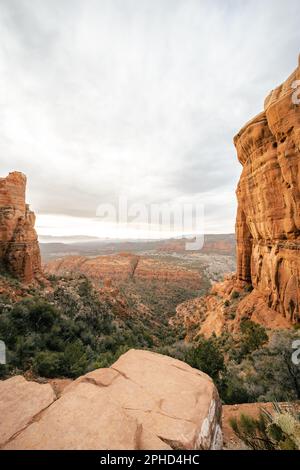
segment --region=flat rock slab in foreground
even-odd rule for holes
[[[10,439],[25,428],[44,410],[55,401],[56,396],[52,388],[49,384],[45,384],[41,385],[35,382],[28,382],[21,376],[16,376],[4,381],[0,381],[0,446],[2,446]]]
[[[108,369],[99,369],[79,378],[66,388],[61,397],[49,406],[34,419],[18,434],[11,438],[0,436],[5,443],[3,449],[91,449],[106,450],[121,449],[146,450],[171,449],[217,449],[222,447],[222,434],[220,426],[221,406],[217,391],[211,379],[205,374],[180,361],[148,351],[130,350]],[[5,422],[1,433],[5,432],[5,425],[9,430],[14,419],[14,410],[8,411],[5,415]],[[9,398],[2,393],[1,399],[4,404]],[[1,383],[2,386],[14,379],[10,379]],[[18,412],[22,417],[22,406]],[[34,384],[38,387],[45,386]]]

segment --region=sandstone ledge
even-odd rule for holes
[[[222,434],[220,426],[221,406],[217,391],[211,379],[205,374],[178,360],[147,351],[130,350],[108,369],[98,369],[78,379],[65,388],[61,397],[54,401],[53,395],[49,395],[47,404],[43,403],[32,410],[33,404],[28,396],[25,405],[19,399],[18,410],[14,412],[11,407],[6,410],[6,405],[14,391],[16,383],[20,386],[22,381],[23,387],[33,386],[45,390],[45,386],[26,381],[18,376],[0,383],[1,402],[5,411],[2,415],[3,428],[1,432],[2,449],[74,449],[123,450],[194,449],[222,449]],[[19,416],[20,423],[15,425],[15,415]],[[32,394],[32,402],[36,402],[36,397]]]
[[[45,384],[41,385],[35,382],[27,382],[23,376],[16,376],[4,381],[0,381],[0,447],[2,446],[29,426],[38,415],[55,401],[56,396],[52,388],[49,384]]]

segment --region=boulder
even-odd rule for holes
[[[221,403],[216,389],[211,379],[205,374],[175,359],[148,351],[130,350],[109,368],[96,370],[79,378],[65,388],[60,398],[43,412],[38,419],[31,423],[18,435],[6,445],[4,449],[92,449],[107,450],[118,449],[127,450],[198,449],[218,449],[222,447],[222,434],[220,426],[221,412]]]

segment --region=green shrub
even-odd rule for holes
[[[250,393],[245,386],[244,382],[239,375],[239,371],[227,367],[221,382],[219,386],[219,392],[222,399],[225,404],[234,404],[247,403],[253,401]]]
[[[253,291],[253,287],[252,284],[247,284],[244,289],[246,292],[252,292]]]
[[[278,404],[274,403],[274,412],[270,413],[262,407],[259,417],[256,419],[246,415],[242,414],[239,419],[233,418],[230,421],[230,425],[237,436],[250,448],[254,450],[300,450],[300,423],[299,414],[291,409],[286,411],[282,410]]]
[[[54,352],[48,351],[40,351],[36,356],[33,363],[33,370],[39,375],[43,377],[53,378],[63,375],[62,365],[63,363],[63,353]]]
[[[242,334],[242,340],[244,345],[247,349],[247,352],[251,352],[257,349],[261,346],[268,341],[268,336],[265,329],[260,325],[249,320],[241,321],[240,329]]]
[[[30,299],[26,299],[14,305],[10,313],[10,322],[13,329],[13,333],[18,334],[25,334],[30,331],[35,331],[42,333],[49,331],[58,317],[58,313],[54,306],[45,301],[38,298],[34,298]]]
[[[67,345],[63,354],[62,359],[62,364],[61,368],[63,375],[71,377],[77,377],[85,373],[88,363],[86,351],[83,345],[80,340],[76,340],[76,341]]]
[[[268,343],[249,353],[240,358],[240,345],[232,343],[229,337],[222,339],[222,350],[226,351],[227,358],[225,380],[226,378],[226,387],[222,390],[221,395],[224,401],[229,404],[238,402],[237,397],[240,391],[245,392],[248,397],[244,402],[296,401],[300,399],[300,369],[299,365],[294,364],[291,356],[293,351],[291,346],[294,340],[299,338],[299,333],[292,330],[282,330],[271,333]]]
[[[246,319],[241,322],[240,327],[240,338],[239,345],[232,349],[231,353],[231,357],[239,362],[245,357],[261,347],[268,341],[268,336],[265,329],[260,325],[253,322],[250,320]]]
[[[232,299],[236,299],[240,297],[240,293],[236,290],[233,290],[231,296]]]
[[[198,369],[208,374],[213,380],[217,381],[220,377],[220,373],[225,370],[224,357],[222,353],[214,340],[215,339],[209,339],[201,338],[198,343],[196,347],[192,348],[186,352],[185,358],[185,362],[186,362],[193,367]]]

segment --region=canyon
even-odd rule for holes
[[[45,263],[66,256],[77,256],[94,257],[119,253],[132,253],[137,255],[152,254],[186,254],[186,243],[194,241],[193,237],[185,238],[176,238],[156,240],[103,240],[99,239],[78,241],[77,237],[66,237],[68,238],[40,236],[40,245],[42,258]],[[201,250],[189,251],[190,254],[230,256],[234,257],[236,249],[235,234],[205,234],[204,239],[204,244]]]
[[[182,321],[189,328],[196,329],[198,323],[198,333],[209,337],[213,333],[220,335],[223,331],[238,332],[240,322],[244,319],[251,319],[267,328],[276,329],[287,328],[300,322],[299,310],[300,306],[300,215],[300,179],[299,175],[300,133],[300,108],[293,98],[296,94],[294,85],[300,78],[300,64],[285,82],[270,93],[265,100],[264,110],[245,125],[234,138],[238,159],[242,166],[242,171],[236,191],[238,205],[236,221],[236,257],[237,263],[236,274],[227,275],[222,282],[214,285],[208,295],[187,299],[176,307],[175,323]],[[159,281],[186,283],[194,288],[193,282],[203,284],[203,270],[199,277],[186,269],[160,261],[132,256],[111,260],[107,258],[81,259],[72,258],[50,261],[46,269],[50,272],[59,274],[73,268],[91,277],[104,276],[111,277],[116,280],[118,276],[145,279],[155,278]],[[202,253],[210,253],[214,250],[229,254],[233,247],[232,242],[230,238],[226,240],[207,239]],[[184,249],[184,240],[172,240],[155,247],[157,252],[164,253],[173,252],[182,253]],[[220,280],[207,275],[211,282]]]
[[[22,173],[16,172],[12,172],[5,178],[0,178],[0,267],[12,275],[27,283],[31,282],[41,275],[41,259],[38,241],[37,234],[34,228],[35,222],[35,216],[25,201],[26,181],[26,177]]]
[[[25,202],[26,176],[15,171],[0,181],[0,331],[8,346],[9,367],[0,369],[5,379],[0,381],[0,448],[6,449],[222,449],[221,401],[219,396],[251,400],[257,372],[266,370],[266,381],[276,367],[267,365],[275,349],[270,348],[264,364],[259,355],[265,354],[274,330],[296,331],[291,327],[299,325],[300,289],[300,227],[299,204],[300,108],[293,100],[294,82],[300,79],[300,63],[295,72],[265,99],[264,111],[244,126],[233,140],[243,169],[236,192],[238,203],[236,222],[236,273],[231,272],[235,262],[232,236],[207,238],[202,253],[185,253],[185,239],[129,244],[133,252],[118,250],[125,244],[77,244],[75,254],[61,257],[66,244],[49,248],[42,267],[34,214]],[[211,357],[200,363],[201,349],[200,343],[212,354],[221,353],[222,368],[213,376],[219,392],[210,377],[202,372]],[[298,380],[289,363],[285,376],[279,363],[285,395],[287,387],[285,380],[292,379],[289,391],[291,401],[299,397]],[[238,344],[245,324],[260,341],[247,353]],[[257,401],[267,401],[260,374]],[[230,372],[239,369],[229,386],[238,394],[226,394]],[[250,373],[248,366],[256,353],[259,366]],[[15,370],[20,370],[25,376],[12,376]],[[280,382],[275,373],[271,387]],[[245,403],[239,400],[224,403]]]
[[[186,295],[176,307],[177,320],[194,327],[199,324],[199,333],[209,336],[213,333],[220,335],[224,330],[238,331],[240,321],[245,318],[251,319],[268,328],[284,328],[299,322],[300,285],[300,265],[299,170],[300,118],[299,105],[293,102],[294,90],[293,85],[300,77],[300,65],[284,83],[271,92],[265,100],[264,111],[246,124],[234,138],[238,159],[243,168],[236,192],[238,203],[236,222],[236,253],[237,265],[236,274],[229,275],[220,283],[216,283],[207,296],[203,296],[212,282],[219,281],[225,267],[220,267],[217,275],[203,262],[205,255],[231,256],[234,246],[232,237],[207,236],[201,253],[184,254],[185,240],[177,240],[127,243],[135,252],[116,253],[124,244],[105,243],[69,245],[68,250],[80,250],[73,256],[61,257],[46,251],[45,272],[49,275],[81,274],[107,287],[121,283],[138,283],[145,288],[153,282],[161,286],[172,285],[172,289],[184,287]],[[0,262],[3,269],[27,283],[39,278],[42,272],[40,250],[34,225],[36,217],[25,202],[26,177],[20,173],[15,172],[0,180]],[[55,244],[59,251],[66,249],[64,244]],[[102,256],[91,255],[100,251]],[[222,265],[228,266],[227,259]]]

